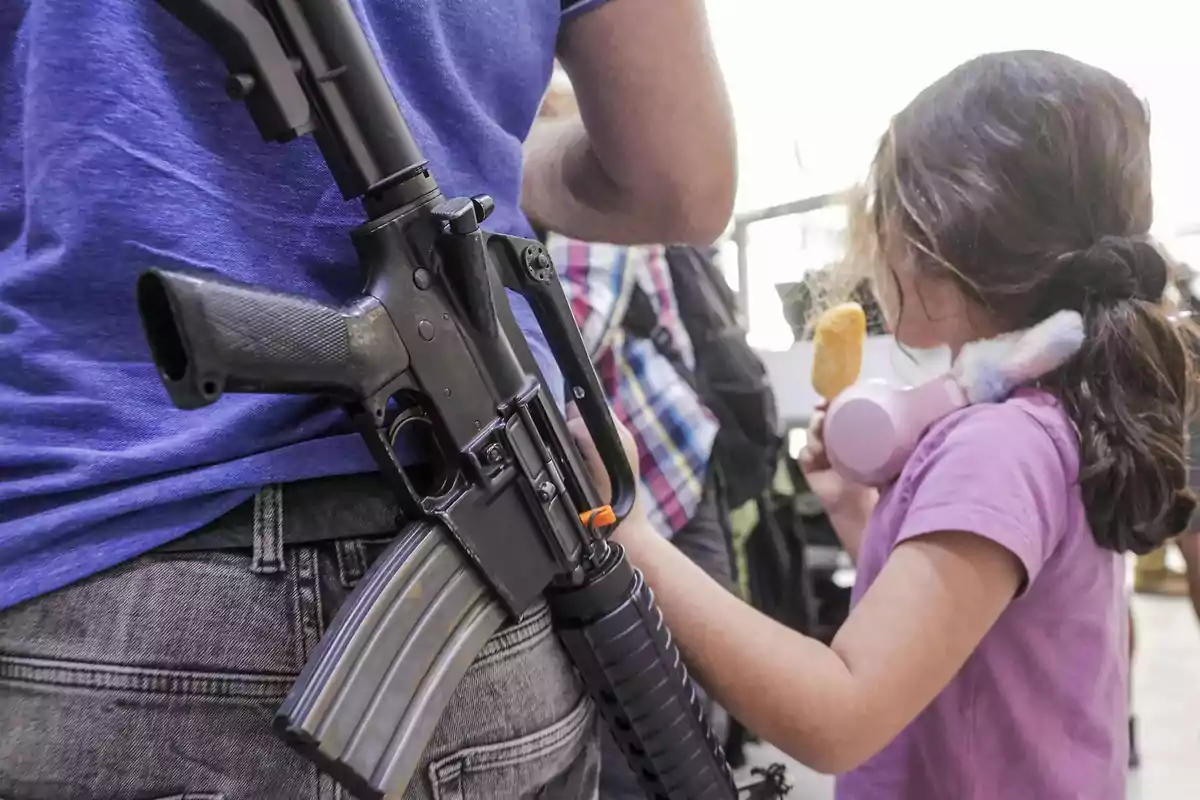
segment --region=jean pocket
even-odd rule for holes
[[[214,698],[229,702],[279,703],[285,698],[296,675],[224,672],[142,667],[113,664],[30,658],[8,655],[0,652],[0,685],[24,685],[36,691],[66,698],[69,690],[76,692],[96,692],[122,695],[136,699],[140,696],[159,696],[170,699],[193,698]]]
[[[228,800],[230,796],[222,792],[186,792],[152,797],[148,795],[143,796],[140,800]],[[46,791],[34,796],[40,797],[61,797],[62,786],[46,787]],[[10,795],[0,792],[0,800],[21,800],[22,795]]]
[[[596,710],[590,699],[584,696],[566,716],[544,729],[513,739],[461,749],[430,764],[428,770],[433,797],[437,800],[490,800],[501,797],[516,800],[575,800],[595,796],[599,772],[599,749],[596,736]]]
[[[292,800],[312,796],[313,769],[271,732],[271,716],[291,682],[291,676],[237,675],[31,659],[0,655],[0,797],[12,800],[220,800],[233,797],[260,800]]]

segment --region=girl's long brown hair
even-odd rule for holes
[[[1093,535],[1102,548],[1143,553],[1156,549],[1186,526],[1197,503],[1188,488],[1186,429],[1192,393],[1193,328],[1169,320],[1163,298],[1170,271],[1168,261],[1148,235],[1153,215],[1148,111],[1129,86],[1109,73],[1053,52],[1021,51],[985,55],[963,64],[925,90],[894,118],[876,153],[869,180],[851,218],[851,262],[890,270],[902,263],[929,276],[952,279],[1012,330],[1026,327],[1063,308],[1082,312],[1087,336],[1081,353],[1039,384],[1057,397],[1078,431],[1081,457],[1079,480]]]

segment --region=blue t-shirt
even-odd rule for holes
[[[116,565],[197,528],[248,499],[263,484],[371,471],[375,464],[334,403],[313,397],[229,395],[208,408],[186,412],[173,408],[150,360],[133,301],[136,278],[147,267],[204,266],[244,281],[329,301],[342,301],[358,292],[356,260],[347,232],[364,218],[358,202],[344,203],[311,137],[281,145],[263,142],[245,107],[225,98],[225,68],[214,51],[152,0],[4,0],[0,5],[0,445],[0,609]],[[532,234],[519,208],[522,145],[549,79],[563,9],[560,0],[448,2],[444,0],[352,0],[422,149],[447,197],[488,193],[497,201],[488,228],[509,234]],[[513,306],[550,386],[560,391],[562,380],[526,303],[515,297]]]

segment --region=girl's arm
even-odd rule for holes
[[[840,505],[825,508],[826,514],[840,541],[853,562],[857,563],[862,540],[872,513],[879,497],[878,492],[873,489],[866,489],[845,498]]]
[[[617,536],[647,579],[691,670],[715,699],[749,727],[799,761],[828,774],[850,770],[883,748],[948,684],[1017,592],[1024,575],[1019,559],[1002,546],[975,534],[946,532],[924,535],[899,545],[829,647],[778,624],[725,591],[642,520],[630,520]]]
[[[1073,444],[1073,432],[1062,419],[1055,430],[1018,408],[998,403],[964,414],[952,429],[940,432],[912,456],[898,505],[890,510],[895,539],[885,563],[828,648],[771,620],[719,588],[635,513],[614,534],[644,574],[691,669],[716,700],[764,737],[804,763],[828,773],[849,770],[878,752],[924,709],[952,679],[1024,584],[1033,584],[1067,525],[1075,468],[1062,460]],[[595,476],[604,473],[589,439],[580,443]]]

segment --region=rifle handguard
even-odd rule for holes
[[[640,572],[632,567],[621,547],[613,545],[602,576],[584,586],[549,590],[547,596],[556,629],[616,740],[647,795],[654,800],[727,800],[738,795],[723,750],[712,732],[685,667]]]

